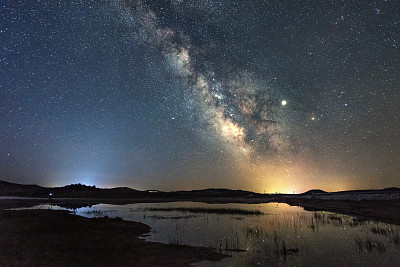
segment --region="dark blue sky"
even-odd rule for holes
[[[280,192],[302,191],[317,187],[328,190],[400,186],[399,89],[400,63],[399,43],[400,7],[397,1],[218,1],[181,0],[161,1],[15,1],[2,2],[0,37],[0,179],[23,183],[35,183],[52,186],[78,182],[103,186],[129,186],[141,189],[175,190],[214,187],[239,188],[257,191]]]

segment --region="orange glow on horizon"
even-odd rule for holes
[[[255,164],[243,163],[240,165],[241,171],[240,176],[245,177],[247,186],[244,190],[249,190],[258,193],[273,193],[296,194],[303,193],[309,190],[315,189],[319,189],[324,191],[331,192],[350,190],[357,187],[354,185],[349,183],[351,180],[347,175],[334,175],[323,171],[319,166],[315,166],[312,162],[281,160],[277,160],[272,162]]]

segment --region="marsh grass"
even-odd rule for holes
[[[157,220],[161,220],[165,219],[174,220],[189,219],[199,217],[195,215],[191,215],[175,216],[171,216],[153,215],[143,215],[144,220],[145,219],[147,218]]]
[[[170,212],[174,211],[183,212],[197,213],[214,214],[221,214],[240,215],[254,215],[259,216],[264,214],[261,211],[257,210],[248,210],[236,208],[204,208],[200,207],[194,208],[186,208],[182,207],[180,208],[148,208],[143,210],[148,211],[161,211]]]
[[[378,235],[387,236],[391,233],[391,230],[390,229],[386,229],[378,226],[375,226],[371,228],[371,232]]]
[[[246,251],[242,249],[240,249],[240,240],[239,235],[237,231],[235,231],[231,237],[227,237],[220,241],[219,247],[219,251],[222,251],[223,249],[226,251],[237,252]]]
[[[342,226],[344,222],[343,218],[344,217],[337,214],[330,214],[326,217],[336,226]]]
[[[266,237],[266,233],[264,232],[263,228],[258,226],[254,227],[253,226],[249,226],[244,229],[244,230],[247,239],[252,238],[261,239],[259,238],[264,238]]]
[[[357,227],[363,225],[365,225],[368,220],[363,218],[355,217],[353,217],[350,222],[349,225],[351,227]]]
[[[87,211],[86,214],[88,215],[92,215],[96,217],[104,217],[104,212],[100,210],[90,210],[92,211]]]
[[[374,240],[368,239],[366,240],[365,241],[365,248],[366,248],[368,252],[373,252],[375,250],[381,253],[385,252],[386,251],[386,247],[385,246],[382,242]]]
[[[171,238],[170,236],[168,243],[168,244],[173,245],[182,245],[183,243],[182,239],[176,238]]]
[[[279,251],[281,255],[285,255],[292,254],[299,252],[299,250],[296,246],[296,248],[287,248],[285,241],[282,241],[282,243],[281,247]]]
[[[298,216],[301,222],[308,222],[308,226],[312,231],[317,230],[319,226],[325,226],[332,225],[336,227],[347,226],[353,227],[357,227],[365,225],[368,221],[367,219],[355,217],[348,216],[334,213],[326,212],[320,212],[318,211],[313,213],[313,217],[312,218],[302,215]],[[374,233],[383,235],[386,229],[381,230],[376,227],[376,229],[372,230]]]
[[[317,228],[318,231],[318,225],[317,221],[313,218],[311,218],[311,222],[308,226],[314,233]]]
[[[383,253],[386,251],[386,247],[384,243],[378,240],[375,240],[369,237],[363,239],[359,237],[355,237],[355,242],[360,252],[366,251],[366,252],[370,253],[374,252]]]
[[[299,252],[300,251],[298,247],[288,248],[285,241],[281,240],[279,243],[277,239],[273,240],[275,241],[276,250],[274,251],[275,255],[279,257],[283,257],[285,263],[286,261],[286,257],[289,255],[291,255]]]
[[[399,247],[400,247],[400,236],[399,235],[395,235],[392,240],[395,245]]]

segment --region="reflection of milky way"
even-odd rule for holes
[[[160,48],[172,73],[181,79],[190,90],[189,94],[201,111],[202,117],[207,124],[211,126],[209,130],[217,133],[217,138],[225,143],[227,148],[240,155],[258,156],[273,153],[282,154],[289,148],[289,142],[287,133],[287,128],[280,115],[281,106],[279,99],[270,93],[267,86],[249,73],[225,73],[225,78],[218,79],[211,67],[205,67],[200,72],[197,67],[201,63],[206,66],[206,62],[201,62],[201,55],[194,59],[191,55],[199,55],[206,53],[205,49],[201,49],[192,44],[189,36],[173,30],[159,26],[156,15],[140,1],[128,5],[121,0],[116,6],[118,12],[123,20],[136,30],[136,37],[140,38],[149,44]]]

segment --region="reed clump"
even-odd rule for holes
[[[183,212],[198,213],[219,214],[241,215],[263,215],[262,211],[256,210],[250,210],[235,208],[206,208],[200,207],[190,208],[180,207],[174,208],[170,207],[172,208],[148,208],[144,210],[149,211],[161,211],[170,212],[174,211]]]

